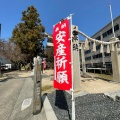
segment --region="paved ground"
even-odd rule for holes
[[[37,115],[33,115],[32,112],[32,104],[31,102],[30,106],[23,110],[21,110],[21,106],[24,100],[27,99],[32,99],[33,95],[33,81],[31,77],[28,76],[30,76],[30,72],[21,72],[13,71],[15,72],[7,73],[7,77],[9,77],[5,79],[7,80],[0,80],[0,120],[46,120],[45,112],[43,108],[41,112],[41,113]]]
[[[0,120],[5,120],[9,119],[11,115],[14,108],[16,102],[19,96],[21,90],[24,83],[24,80],[17,79],[19,80],[14,79],[10,80],[12,79],[8,79],[8,80],[2,83],[1,82],[0,91]]]

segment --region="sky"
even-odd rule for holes
[[[28,7],[32,5],[37,9],[37,12],[41,15],[39,16],[42,22],[42,23],[45,27],[45,31],[50,34],[52,34],[53,29],[53,25],[59,22],[60,20],[65,18],[71,14],[74,13],[72,20],[73,24],[78,26],[79,30],[85,33],[86,35],[91,36],[101,29],[107,24],[110,22],[111,22],[110,11],[109,2],[110,4],[111,2],[113,19],[120,15],[120,0],[0,0],[0,22],[2,26],[1,31],[1,39],[3,39],[7,40],[12,36],[12,32],[16,25],[21,22],[22,14],[23,11],[27,10]],[[84,39],[81,35],[79,39]],[[45,39],[44,45],[46,45],[46,41]]]

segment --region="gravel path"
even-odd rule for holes
[[[111,99],[107,97],[103,94],[89,94],[75,98],[76,110],[76,120],[120,120],[120,101],[114,101]],[[71,95],[66,92],[58,90],[57,90],[48,95],[48,98],[58,119],[59,120],[71,120]]]

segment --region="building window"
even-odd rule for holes
[[[108,35],[112,34],[112,28],[107,31],[107,35]]]
[[[103,36],[104,39],[107,35],[107,32],[106,32],[102,34]]]
[[[112,28],[109,30],[110,32],[111,35],[113,31],[112,32]]]
[[[102,53],[98,54],[91,56],[94,58],[92,59],[97,59],[102,57]]]
[[[100,40],[101,40],[101,36],[99,36],[95,39]]]
[[[96,48],[96,50],[99,50],[100,49],[100,45],[97,45]]]
[[[91,51],[92,50],[89,50],[85,51],[85,54],[89,54]]]
[[[114,26],[114,31],[120,30],[119,29],[119,24],[118,24]]]
[[[107,48],[107,45],[104,45],[104,48]]]
[[[107,52],[104,53],[105,57],[110,56],[111,56],[111,53],[105,53]]]
[[[120,41],[120,36],[118,36],[117,37]]]
[[[97,55],[93,55],[93,59],[97,59]]]
[[[87,60],[91,60],[91,56],[87,57],[85,59],[87,62]]]
[[[106,68],[110,68],[109,69],[111,68],[112,70],[112,63],[110,62],[105,62]]]

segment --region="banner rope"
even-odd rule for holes
[[[101,44],[106,45],[114,44],[120,42],[120,40],[119,39],[115,37],[114,37],[110,39],[115,39],[115,41],[110,42],[106,42],[95,39],[92,38],[88,36],[82,32],[80,31],[78,31],[74,30],[85,37],[90,41]]]

